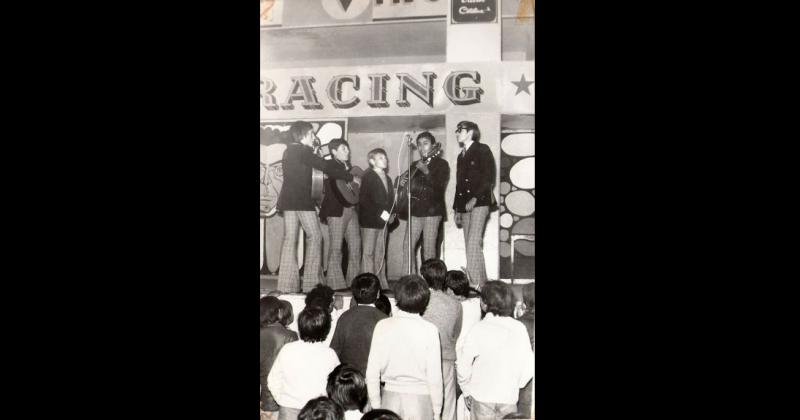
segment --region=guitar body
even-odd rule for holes
[[[360,185],[353,181],[349,182],[337,179],[335,183],[337,194],[341,200],[351,205],[356,205],[359,201],[359,193]],[[364,173],[364,170],[357,166],[355,166],[348,171],[353,175],[361,177]]]
[[[317,169],[312,167],[312,179],[311,194],[312,198],[318,207],[320,207],[324,197],[324,183],[326,176],[323,171]]]
[[[401,180],[405,180],[406,183],[410,183],[411,197],[413,201],[415,194],[418,194],[421,188],[417,177],[415,177],[418,170],[416,168],[412,168],[411,180],[408,182],[408,170],[396,178],[395,189],[397,192],[397,198],[395,210],[395,214],[408,214],[408,188],[405,186],[400,186]],[[423,163],[428,166],[432,159],[442,154],[441,143],[436,143],[431,150],[428,156],[423,159]]]

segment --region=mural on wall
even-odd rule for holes
[[[275,207],[283,182],[282,156],[290,140],[288,131],[293,121],[261,121],[260,144],[261,181],[260,186],[261,211],[260,216],[260,228],[261,274],[275,275],[278,271],[284,234],[283,219],[282,215]],[[307,120],[314,128],[323,146],[327,145],[333,138],[346,138],[347,128],[347,119],[330,120]],[[303,258],[303,234],[298,244],[298,264],[302,268]],[[328,243],[328,233],[327,226],[322,225],[324,243]],[[325,249],[323,261],[327,262],[327,250]],[[327,155],[327,147],[321,148]]]
[[[529,238],[517,238],[514,244],[514,263],[512,267],[512,235],[535,235],[535,162],[534,158],[535,144],[534,129],[527,132],[516,131],[501,133],[501,140],[499,218],[500,228],[499,239],[500,277],[506,279],[535,279],[535,242]]]

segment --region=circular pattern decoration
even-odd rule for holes
[[[509,231],[505,229],[501,229],[499,235],[500,240],[503,241],[508,241],[509,239]]]
[[[505,228],[509,228],[512,225],[513,221],[512,215],[508,213],[507,213],[500,216],[500,225]]]
[[[535,147],[534,146],[534,133],[520,133],[518,134],[513,134],[506,136],[502,143],[501,148],[507,155],[520,157],[533,156]]]
[[[521,189],[531,189],[535,187],[535,157],[530,157],[521,160],[514,164],[509,173],[509,179],[515,186]]]
[[[513,216],[513,219],[516,223],[516,221],[520,220],[520,217],[518,216]]]
[[[505,242],[501,242],[499,245],[499,253],[501,257],[505,258],[509,258],[511,255],[511,247],[509,243]]]
[[[534,213],[535,209],[535,198],[527,191],[518,190],[508,194],[505,198],[504,204],[510,212],[518,216],[527,217]]]
[[[507,182],[504,181],[500,183],[500,194],[505,195],[509,193],[511,189],[511,185]]]
[[[327,144],[334,139],[343,137],[343,130],[341,125],[334,123],[324,123],[319,129],[316,133],[320,140],[321,145]]]

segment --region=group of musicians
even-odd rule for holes
[[[362,272],[372,272],[379,277],[382,288],[388,288],[385,254],[389,227],[396,217],[407,221],[409,210],[401,202],[395,203],[395,185],[386,173],[388,158],[385,150],[378,148],[368,152],[369,167],[361,176],[351,173],[349,144],[344,139],[335,139],[327,143],[332,159],[324,159],[317,154],[319,141],[311,123],[297,120],[289,129],[290,142],[283,155],[283,182],[276,208],[284,214],[284,232],[277,288],[284,292],[308,291],[320,282],[336,289],[347,288],[355,276]],[[472,121],[460,121],[455,132],[461,150],[457,158],[456,187],[453,207],[455,224],[464,231],[468,279],[477,288],[487,281],[482,245],[484,229],[489,213],[496,205],[494,200],[495,160],[490,148],[480,142],[480,128]],[[410,257],[414,273],[414,257],[408,253],[408,240],[414,250],[421,236],[423,260],[437,257],[437,243],[440,224],[447,214],[444,197],[450,174],[450,164],[440,157],[441,146],[430,132],[425,131],[416,136],[415,143],[420,159],[413,162],[410,170],[397,178],[397,190],[411,192],[411,232],[406,231],[403,250],[404,267],[408,267]],[[312,168],[325,172],[324,195],[318,214],[312,194]],[[358,204],[354,205],[337,194],[337,180],[357,183],[359,190]],[[296,254],[299,226],[305,231],[308,241],[301,284]],[[322,233],[319,220],[327,223],[330,230],[330,249],[326,277],[322,271]],[[349,255],[346,276],[342,271],[342,240],[347,241]]]

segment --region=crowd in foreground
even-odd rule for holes
[[[478,290],[472,289],[463,271],[448,271],[443,261],[431,258],[421,265],[420,274],[404,276],[390,290],[381,290],[378,277],[371,273],[362,273],[353,279],[351,307],[334,319],[334,291],[327,286],[319,284],[306,295],[304,309],[298,314],[296,332],[288,327],[294,323],[291,303],[272,295],[261,298],[261,399],[262,419],[295,420],[346,420],[369,419],[437,420],[533,418],[534,352],[534,284],[523,286],[523,311],[517,310],[517,300],[510,285],[499,281],[488,281]],[[394,294],[394,312],[387,296]]]

